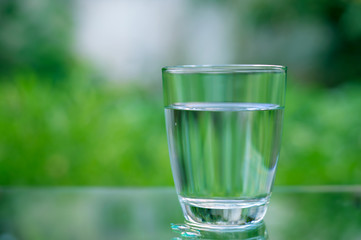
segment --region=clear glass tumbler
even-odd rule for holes
[[[204,65],[198,66],[187,65],[183,66],[165,67],[162,70],[166,123],[170,157],[174,181],[181,206],[187,223],[196,227],[222,229],[241,228],[260,222],[263,218],[266,212],[270,197],[279,156],[285,98],[286,78],[286,67],[275,65]]]

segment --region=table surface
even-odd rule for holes
[[[184,221],[174,188],[95,188],[91,187],[19,188],[0,188],[0,240],[17,240],[24,239],[28,240],[87,239],[123,239],[127,240],[146,239],[273,239],[277,240],[318,239],[361,239],[361,186],[325,186],[295,187],[275,187],[264,223],[254,229],[241,232],[210,232],[189,230],[180,225],[172,226],[178,230],[171,229],[171,224],[182,224]]]

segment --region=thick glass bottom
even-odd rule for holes
[[[192,226],[185,224],[171,224],[171,227],[174,233],[181,236],[181,238],[174,238],[177,239],[231,239],[254,240],[267,240],[269,239],[267,230],[265,225],[263,221],[259,221],[261,222],[250,225],[246,228],[228,229],[218,229],[200,228]]]
[[[179,196],[180,203],[186,220],[187,224],[202,228],[217,229],[232,229],[245,228],[260,222],[263,218],[266,212],[269,201],[269,197],[243,200],[211,199],[206,199],[186,198]]]

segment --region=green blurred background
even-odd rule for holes
[[[282,150],[275,184],[289,185],[322,184],[360,184],[361,177],[361,1],[301,1],[277,0],[272,2],[264,0],[228,1],[105,0],[52,1],[48,0],[1,0],[0,8],[0,185],[80,185],[119,186],[173,185],[169,161],[163,110],[160,68],[165,65],[251,63],[288,65],[289,71]]]

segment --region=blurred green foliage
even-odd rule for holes
[[[3,98],[0,102],[0,185],[172,185],[172,179],[167,146],[161,94],[134,84],[119,84],[103,81],[88,81],[91,77],[81,71],[70,74],[68,81],[53,83],[39,79],[34,75],[20,75],[0,83],[0,94]],[[282,150],[276,182],[280,184],[355,184],[361,181],[361,166],[359,162],[361,154],[361,135],[360,114],[356,113],[361,107],[361,85],[347,84],[340,88],[328,90],[323,88],[294,86],[291,81],[287,94]]]
[[[312,67],[311,78],[327,86],[335,86],[344,82],[355,81],[360,81],[361,71],[359,64],[361,60],[361,2],[357,1],[345,1],[341,0],[327,1],[316,1],[308,0],[300,2],[283,0],[271,1],[262,1],[253,1],[253,7],[251,16],[254,23],[259,29],[259,31],[271,31],[276,35],[292,26],[302,26],[302,24],[312,23],[315,25],[323,26],[328,39],[322,44],[326,47],[314,58],[317,58]],[[294,46],[294,48],[299,48],[303,46]]]
[[[74,64],[75,59],[72,52],[72,28],[71,5],[68,0],[62,1],[32,0],[25,1],[21,0],[0,0],[0,71],[1,75],[9,75],[23,71],[31,71],[49,77],[42,80],[53,80],[51,81],[62,79],[66,76],[70,66]]]
[[[163,112],[162,93],[149,87],[129,82],[117,83],[94,79],[95,73],[81,67],[73,55],[72,42],[72,5],[70,1],[23,0],[1,0],[0,8],[0,185],[171,185],[173,181],[170,168]],[[308,83],[317,80],[319,85],[306,85],[291,78],[287,94],[282,151],[276,180],[278,184],[355,184],[361,182],[361,115],[361,82],[359,65],[361,53],[361,5],[356,1],[317,1],[296,2],[282,0],[269,2],[261,0],[252,2],[251,16],[257,32],[267,32],[274,36],[286,32],[290,22],[306,22],[319,24],[327,29],[330,37],[323,52],[319,56],[309,76]],[[239,0],[239,8],[244,7]],[[207,0],[197,4],[206,4]]]
[[[359,110],[361,109],[361,85],[347,83],[342,86],[333,89],[305,86],[289,86],[287,94],[284,127],[281,155],[279,165],[279,170],[276,179],[276,183],[285,184],[358,184],[361,180],[361,167],[360,163],[361,149],[361,115]]]
[[[87,82],[88,77],[73,73],[70,80],[54,84],[29,75],[16,77],[9,81],[2,81],[0,88],[1,99],[0,104],[0,185],[14,184],[59,185],[79,184],[90,185],[146,185],[167,184],[171,183],[171,171],[169,166],[161,97],[138,87],[101,83]]]

